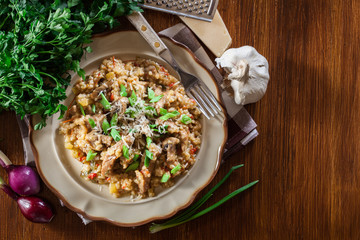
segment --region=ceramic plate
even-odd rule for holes
[[[120,226],[138,226],[157,219],[168,218],[191,203],[195,197],[213,178],[217,172],[227,135],[226,117],[209,120],[203,118],[202,143],[196,162],[187,174],[179,179],[174,186],[161,192],[155,197],[135,201],[131,201],[129,197],[115,198],[110,195],[107,186],[103,186],[89,182],[80,177],[81,163],[75,160],[71,155],[70,150],[65,149],[63,136],[58,133],[59,122],[58,114],[47,120],[47,126],[41,130],[31,132],[31,141],[36,160],[37,168],[44,182],[63,202],[70,209],[92,220],[100,220],[107,221]],[[81,67],[89,74],[99,66],[103,59],[114,56],[124,60],[133,60],[137,57],[143,57],[153,59],[166,67],[172,74],[177,75],[170,67],[155,54],[147,43],[137,32],[129,31],[124,31],[96,37],[91,44],[93,52],[84,56],[81,62]],[[164,43],[169,47],[179,65],[189,72],[194,74],[205,82],[217,98],[219,98],[219,92],[212,76],[186,47],[163,37]],[[70,86],[67,92],[69,98],[62,103],[68,106],[73,98]],[[77,81],[78,77],[74,75],[72,79],[71,86]]]

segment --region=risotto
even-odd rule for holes
[[[80,174],[84,179],[99,184],[109,185],[109,192],[116,197],[128,195],[134,198],[144,198],[154,196],[156,187],[169,188],[179,176],[185,174],[195,162],[201,143],[201,135],[200,112],[194,100],[189,98],[180,82],[162,66],[151,60],[138,58],[134,61],[123,62],[113,57],[103,61],[99,68],[84,80],[80,79],[72,89],[76,96],[58,130],[65,136],[65,147],[71,150],[73,157],[82,163],[82,169]]]

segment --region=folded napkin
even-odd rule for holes
[[[258,135],[256,128],[256,124],[246,110],[241,106],[237,105],[231,97],[220,87],[222,91],[222,97],[228,116],[228,139],[225,148],[223,159],[225,159],[234,153],[238,151],[244,146]],[[188,27],[181,23],[160,32],[159,35],[168,37],[188,47],[203,64],[211,71],[219,86],[221,85],[223,78],[199,42]],[[25,164],[30,165],[34,165],[34,157],[29,140],[29,133],[30,117],[26,116],[22,121],[17,115],[18,122],[20,129],[23,143]],[[92,221],[87,219],[82,216],[83,215],[78,214],[85,225]],[[59,202],[63,205],[61,201]]]

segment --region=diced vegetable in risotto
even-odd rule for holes
[[[137,198],[151,197],[155,195],[155,188],[160,187],[167,188],[173,185],[176,178],[186,173],[195,162],[201,143],[201,127],[200,120],[201,114],[194,101],[187,96],[183,87],[178,80],[174,77],[162,66],[152,60],[140,59],[124,62],[113,57],[103,61],[100,67],[84,80],[80,79],[72,89],[76,96],[66,115],[65,119],[60,126],[60,131],[65,137],[65,147],[71,150],[73,155],[83,166],[80,174],[85,179],[98,184],[107,184],[112,195],[116,197],[127,195]]]

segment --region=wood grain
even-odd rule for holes
[[[360,1],[310,0],[241,0],[221,0],[218,8],[233,39],[232,47],[252,45],[269,60],[271,80],[265,96],[260,102],[245,106],[257,123],[260,134],[255,140],[223,164],[213,182],[201,194],[217,183],[234,164],[245,163],[245,167],[235,172],[224,186],[215,193],[208,206],[237,188],[253,180],[260,179],[260,183],[252,189],[232,199],[224,205],[200,218],[184,225],[152,235],[148,233],[148,225],[134,228],[123,228],[100,222],[83,225],[75,213],[61,207],[54,195],[44,186],[41,194],[56,207],[57,217],[49,224],[43,225],[30,223],[22,217],[14,202],[4,194],[0,194],[0,239],[225,239],[360,239],[360,84],[359,77]],[[19,164],[23,162],[21,141],[14,114],[10,112],[1,112],[0,117],[0,148],[14,162]],[[179,22],[178,18],[158,12],[146,11],[145,15],[157,32]],[[1,176],[6,176],[5,171],[0,169]],[[131,28],[126,22],[123,28]]]

